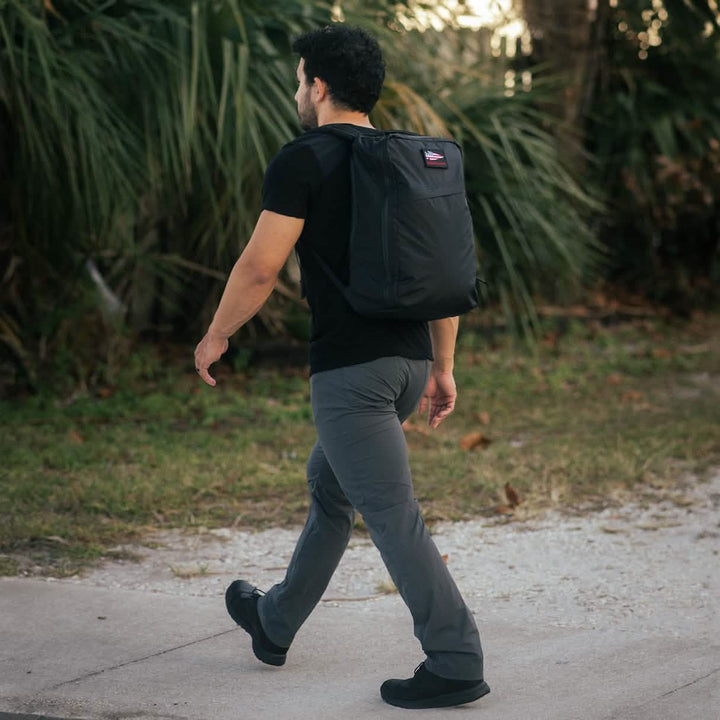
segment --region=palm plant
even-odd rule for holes
[[[588,198],[558,164],[550,135],[540,131],[529,97],[510,100],[489,87],[481,68],[447,64],[447,57],[457,50],[457,31],[431,34],[404,31],[397,21],[398,10],[411,14],[412,9],[382,0],[336,2],[235,0],[127,0],[110,4],[87,0],[6,0],[0,7],[0,122],[3,128],[1,219],[1,249],[7,265],[0,318],[0,336],[7,354],[32,377],[49,357],[65,358],[70,376],[93,380],[110,375],[118,358],[114,317],[136,330],[172,331],[177,338],[198,333],[215,305],[225,275],[247,240],[257,215],[263,169],[277,149],[300,131],[291,97],[296,62],[289,49],[293,35],[339,18],[369,27],[383,43],[390,70],[387,87],[373,117],[379,126],[401,126],[421,132],[458,135],[465,143],[472,200],[477,210],[480,251],[492,296],[502,298],[511,314],[530,322],[533,293],[551,287],[537,278],[548,277],[576,283],[588,266],[592,241],[575,206],[589,207]],[[284,331],[289,310],[301,304],[289,274],[258,319],[269,332]]]
[[[579,299],[583,289],[595,280],[603,251],[592,230],[591,217],[602,209],[596,190],[584,187],[563,162],[552,129],[555,123],[547,114],[537,109],[537,100],[546,89],[549,97],[554,90],[536,86],[534,95],[519,93],[510,98],[492,89],[479,96],[467,86],[458,86],[444,101],[457,116],[459,129],[465,139],[470,201],[478,237],[481,267],[488,283],[486,289],[489,299],[499,299],[508,317],[527,335],[533,335],[538,329],[535,302],[537,298],[565,303]]]
[[[77,290],[77,278],[83,274],[84,260],[96,242],[115,242],[119,215],[131,205],[140,176],[140,141],[130,123],[118,112],[109,88],[103,82],[93,52],[87,47],[72,47],[71,35],[88,32],[78,15],[62,18],[49,8],[13,0],[2,4],[0,19],[2,46],[0,68],[0,121],[2,129],[2,252],[6,264],[0,320],[0,332],[6,348],[11,348],[30,372],[51,352],[47,340],[57,336],[70,305],[85,300]]]
[[[261,173],[271,155],[297,132],[295,111],[287,91],[294,79],[289,58],[289,37],[329,19],[330,6],[289,0],[272,4],[231,0],[210,4],[180,0],[169,2],[141,0],[111,4],[80,0],[37,1],[7,0],[0,9],[0,78],[0,121],[3,127],[2,250],[7,267],[0,320],[0,339],[32,380],[44,359],[65,349],[79,377],[89,374],[79,347],[97,348],[100,340],[114,337],[98,309],[87,264],[127,310],[127,317],[137,329],[168,321],[184,322],[186,305],[198,305],[213,289],[241,248],[257,213]],[[262,319],[277,328],[278,316],[271,307]],[[87,363],[99,366],[97,355]]]

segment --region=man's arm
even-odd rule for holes
[[[214,317],[206,334],[195,349],[195,365],[202,379],[212,387],[217,383],[208,372],[209,366],[218,360],[228,347],[228,338],[257,313],[271,293],[276,283],[278,275],[304,228],[304,220],[264,210],[260,216],[250,240],[232,270]]]
[[[459,322],[458,316],[431,321],[429,325],[434,359],[426,390],[419,406],[419,412],[424,414],[429,404],[428,423],[434,430],[454,410],[457,393],[453,374],[455,345]]]
[[[444,373],[452,373],[454,368],[454,354],[459,322],[459,317],[451,317],[432,321],[429,324],[434,359],[433,364],[433,371]]]

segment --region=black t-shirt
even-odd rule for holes
[[[345,139],[322,132],[311,130],[283,147],[268,165],[263,186],[263,209],[283,215],[305,219],[304,228],[296,246],[300,261],[307,298],[312,314],[312,327],[310,353],[310,369],[312,373],[370,361],[381,357],[400,356],[412,359],[433,359],[427,321],[372,320],[358,315],[319,265],[309,248],[313,248],[344,284],[348,278],[348,249],[351,221],[350,142]]]

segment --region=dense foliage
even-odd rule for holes
[[[88,381],[111,374],[123,351],[119,329],[173,331],[199,315],[206,297],[217,301],[219,282],[245,243],[256,216],[261,172],[274,151],[297,132],[291,92],[294,75],[288,61],[288,37],[325,20],[328,13],[297,2],[274,3],[271,8],[260,2],[193,3],[182,0],[102,3],[77,0],[49,3],[8,0],[0,13],[2,91],[0,109],[3,134],[1,213],[3,224],[2,252],[7,264],[0,319],[2,340],[32,384],[48,364],[73,380]],[[270,310],[262,319],[273,327],[279,322]]]
[[[560,147],[570,164],[583,169],[583,177],[603,189],[608,208],[598,219],[597,234],[610,251],[606,274],[614,283],[683,312],[698,304],[717,299],[720,276],[720,14],[716,0],[601,0],[596,4],[581,0],[522,0],[522,8],[533,35],[533,59],[562,81],[562,90],[557,97],[557,115],[562,121],[557,136]]]
[[[708,15],[688,15],[698,3],[665,2],[673,21],[662,27],[663,44],[638,58],[639,35],[614,30],[621,16],[630,28],[648,21],[638,0],[627,0],[597,18],[609,30],[591,36],[604,58],[589,69],[586,79],[595,89],[588,128],[576,128],[599,159],[580,168],[564,162],[558,116],[552,110],[559,80],[544,77],[510,96],[503,81],[504,61],[478,51],[477,34],[449,25],[443,32],[423,31],[406,22],[418,8],[432,9],[432,1],[402,4],[385,0],[314,1],[198,0],[0,0],[0,253],[4,282],[0,291],[0,367],[11,385],[30,387],[109,383],[139,332],[192,344],[208,321],[229,270],[247,240],[257,215],[263,170],[278,147],[300,132],[293,101],[295,60],[289,48],[293,35],[335,20],[364,25],[378,36],[388,61],[388,82],[372,118],[378,126],[457,136],[465,147],[468,183],[488,301],[502,301],[508,315],[532,331],[534,299],[568,300],[597,275],[598,235],[612,247],[615,275],[661,277],[668,288],[684,288],[699,274],[707,279],[717,252],[718,123],[717,30],[707,33]],[[302,333],[307,316],[290,262],[271,300],[238,338],[245,344],[257,333]],[[610,212],[603,215],[593,187],[604,188]]]
[[[666,0],[649,3],[638,0],[623,0],[607,18],[602,62],[598,68],[596,98],[590,110],[589,146],[596,158],[597,175],[610,203],[600,234],[612,251],[611,276],[680,311],[716,296],[720,281],[720,61],[720,15],[706,0]]]

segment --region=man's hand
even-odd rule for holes
[[[217,381],[209,374],[208,369],[210,365],[217,361],[228,348],[228,339],[215,334],[209,331],[203,338],[197,346],[194,353],[196,369],[202,379],[209,385],[214,387]]]
[[[420,402],[418,413],[424,414],[429,404],[428,425],[433,429],[437,428],[444,419],[451,414],[454,409],[457,395],[453,372],[443,372],[431,371],[424,395]]]
[[[263,209],[250,240],[232,269],[208,332],[195,349],[195,366],[202,379],[213,387],[217,383],[208,372],[209,366],[218,360],[228,348],[228,338],[254,316],[263,305],[275,287],[278,276],[304,227],[304,219],[286,216]]]

